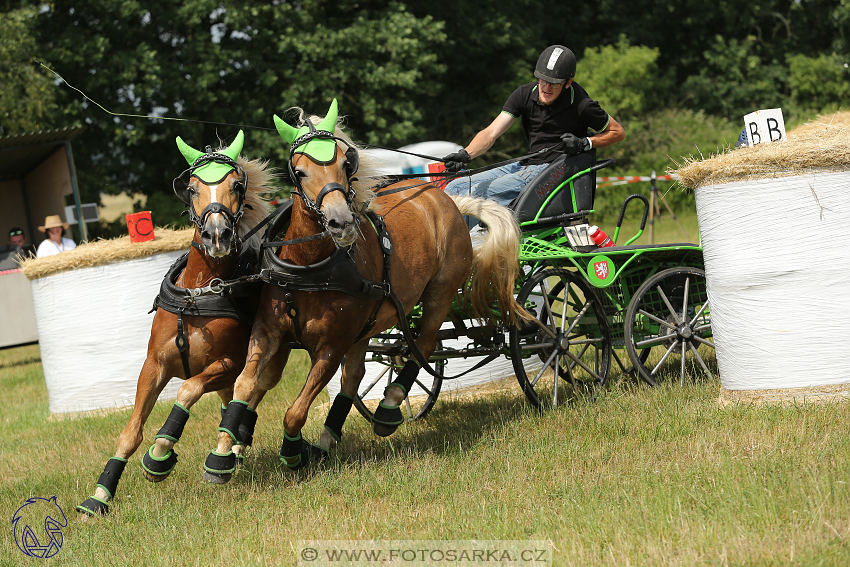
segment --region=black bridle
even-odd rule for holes
[[[209,216],[216,213],[224,215],[230,229],[235,233],[237,224],[243,215],[245,207],[252,208],[245,203],[248,179],[245,170],[234,160],[224,154],[216,153],[208,153],[196,159],[191,167],[184,171],[173,180],[173,188],[179,200],[188,206],[184,214],[188,214],[191,221],[201,231]],[[239,179],[231,189],[236,191],[238,198],[238,206],[235,213],[221,203],[217,202],[211,203],[204,208],[200,215],[196,213],[193,205],[191,192],[183,178],[186,173],[190,173],[190,181],[196,170],[212,162],[229,166],[239,173]],[[220,183],[230,174],[230,170],[221,179],[211,184]],[[234,239],[235,244],[238,239]]]
[[[359,155],[357,149],[344,140],[327,131],[315,129],[311,121],[305,121],[310,131],[292,142],[290,150],[290,157],[288,161],[288,172],[295,188],[294,193],[302,199],[309,210],[316,214],[324,228],[327,229],[327,220],[321,209],[323,199],[332,192],[337,191],[343,192],[347,205],[352,208],[356,194],[353,183],[356,179],[354,175],[359,167]],[[305,194],[300,180],[296,174],[293,163],[297,148],[317,138],[332,140],[346,144],[349,148],[345,151],[346,161],[346,170],[347,188],[340,183],[334,182],[326,184],[319,192],[315,201]],[[320,162],[314,157],[307,154],[309,158],[323,165],[329,164],[336,160],[336,151],[333,158],[326,162]]]

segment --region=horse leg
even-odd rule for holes
[[[76,507],[77,512],[88,516],[109,514],[109,503],[114,497],[128,459],[137,449],[143,439],[142,431],[159,395],[170,379],[171,374],[166,367],[156,360],[156,356],[149,354],[139,375],[133,412],[128,423],[118,438],[115,456],[109,459],[97,482],[95,494]]]
[[[261,338],[256,340],[252,337],[245,367],[237,379],[234,389],[234,399],[230,401],[223,413],[219,428],[217,447],[209,453],[204,465],[203,479],[214,484],[224,484],[229,482],[236,467],[237,457],[234,448],[240,441],[240,429],[245,423],[245,432],[250,431],[253,436],[253,427],[256,422],[256,408],[266,393],[278,383],[291,351],[287,349],[278,349],[279,338],[260,333]]]
[[[419,363],[413,358],[409,358],[394,381],[384,390],[384,396],[374,414],[373,431],[378,435],[384,437],[391,435],[404,421],[400,406],[407,396],[421,369]],[[437,334],[445,319],[459,285],[441,286],[438,281],[432,280],[423,294],[423,305],[420,335],[414,341],[426,360],[435,352]]]
[[[357,394],[359,385],[365,373],[365,356],[368,343],[368,339],[364,339],[355,344],[346,354],[341,380],[341,389],[335,398],[325,422],[323,431],[316,445],[327,452],[333,449],[340,440],[342,435],[342,428],[351,408],[354,398]]]
[[[143,456],[142,463],[145,478],[152,482],[161,482],[168,477],[176,465],[178,455],[173,449],[174,445],[179,441],[190,414],[189,410],[204,394],[212,390],[217,384],[226,383],[233,380],[236,367],[232,359],[222,358],[209,365],[199,374],[185,381],[178,390],[177,399],[165,423],[155,436],[155,442]]]
[[[237,465],[241,465],[244,460],[244,455],[247,448],[252,445],[254,431],[258,416],[256,409],[268,390],[259,390],[249,401],[241,422],[237,433],[239,440],[233,445],[232,450],[236,456],[237,460]],[[226,411],[226,407],[222,407],[222,418]]]
[[[301,436],[301,430],[306,422],[309,409],[316,397],[328,383],[341,362],[341,356],[327,352],[321,352],[320,356],[313,357],[313,365],[303,388],[284,416],[284,439],[279,453],[281,461],[288,467],[294,470],[304,467],[311,460],[321,461],[327,458],[327,450],[323,447],[307,443]]]

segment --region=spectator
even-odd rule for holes
[[[35,256],[36,252],[34,245],[27,243],[27,238],[22,228],[16,227],[9,230],[9,246],[15,246],[20,248],[20,254],[22,257]]]
[[[64,230],[69,227],[69,223],[61,221],[59,215],[52,215],[46,217],[44,226],[38,226],[39,230],[45,233],[45,240],[38,246],[37,255],[38,258],[54,255],[65,251],[74,249],[76,245],[73,240],[63,237]]]

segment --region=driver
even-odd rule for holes
[[[501,112],[490,125],[476,135],[467,147],[443,157],[447,170],[455,172],[488,150],[498,138],[508,130],[516,119],[520,117],[530,153],[561,144],[559,148],[465,178],[455,179],[446,186],[446,193],[453,195],[469,195],[480,198],[489,198],[506,207],[530,181],[558,157],[560,151],[572,155],[595,148],[609,146],[625,139],[625,131],[617,121],[601,108],[573,78],[576,70],[576,60],[572,51],[561,45],[553,45],[546,48],[539,57],[534,74],[538,80],[520,86],[510,95]],[[589,129],[595,133],[589,136]]]

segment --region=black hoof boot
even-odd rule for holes
[[[383,437],[387,437],[396,431],[399,426],[405,421],[399,406],[389,406],[385,405],[381,402],[375,412],[373,420],[373,429],[376,434]]]
[[[177,463],[177,454],[171,449],[165,456],[160,458],[153,455],[153,451],[155,444],[144,454],[142,461],[142,466],[145,472],[145,478],[152,482],[160,482],[166,479],[174,469]]]
[[[109,503],[96,497],[92,496],[76,507],[76,511],[82,514],[85,514],[89,516],[106,516],[109,512]]]
[[[236,455],[231,451],[225,454],[220,454],[215,451],[211,451],[206,460],[204,466],[204,472],[203,476],[205,480],[214,484],[224,484],[230,481],[236,468]]]

